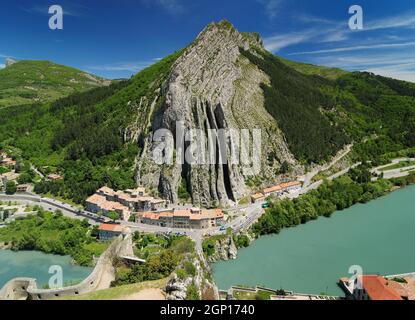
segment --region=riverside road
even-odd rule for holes
[[[101,224],[104,220],[99,216],[58,200],[37,196],[39,195],[28,193],[24,193],[9,195],[0,192],[0,201],[8,201],[39,206],[46,210],[51,211],[60,210],[63,215],[73,218],[80,219],[87,219],[93,225]],[[168,228],[132,222],[118,221],[122,225],[128,227],[133,231],[152,233],[170,233],[187,235],[195,241],[199,251],[201,248],[202,240],[204,235],[215,235],[227,233],[224,231],[219,231],[219,229],[209,230],[195,230]],[[225,225],[226,229],[231,228],[234,233],[247,229],[255,223],[264,213],[262,206],[264,202],[230,208],[230,210],[239,212],[234,219]],[[384,178],[389,179],[396,178],[408,175],[415,167],[409,166],[384,172]],[[312,190],[316,189],[323,183],[323,179],[305,187],[299,192],[284,195],[285,198],[293,199]],[[359,165],[359,162],[327,178],[328,180],[332,180],[348,173],[353,168]],[[415,159],[394,159],[392,164],[405,160],[415,160]],[[311,181],[313,177],[320,172],[314,172],[314,176],[309,175],[307,180]],[[371,171],[378,173],[379,168],[375,168]]]

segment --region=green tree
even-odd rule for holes
[[[120,214],[114,211],[112,211],[108,213],[108,217],[114,221],[116,221],[120,219]]]
[[[286,161],[284,161],[281,166],[280,170],[280,174],[285,174],[289,172],[290,168],[289,163]]]
[[[17,189],[16,184],[14,181],[8,181],[6,184],[6,194],[10,194],[9,195],[16,193]]]
[[[19,184],[24,184],[31,183],[33,178],[32,177],[29,172],[24,172],[21,174],[20,175],[17,180]]]
[[[187,293],[186,300],[195,301],[200,300],[200,297],[197,286],[193,283],[187,287]]]

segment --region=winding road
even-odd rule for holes
[[[39,206],[46,210],[51,211],[59,210],[66,216],[79,219],[87,219],[93,225],[98,225],[104,222],[103,218],[99,216],[58,200],[41,197],[37,195],[29,193],[23,193],[11,195],[0,193],[0,201],[10,201]],[[138,223],[133,222],[119,221],[118,224],[128,227],[133,231],[152,233],[169,233],[186,235],[195,241],[199,253],[202,249],[202,243],[204,235],[212,235],[225,234],[227,231],[221,231],[217,228],[209,230],[192,230],[186,229],[168,228]],[[225,225],[226,229],[231,228],[235,234],[252,226],[265,212],[262,206],[265,202],[258,203],[237,207],[242,213]],[[411,170],[415,170],[415,166],[410,166],[384,172],[384,178],[389,179],[401,177],[409,175]],[[321,180],[307,186],[298,192],[284,195],[283,197],[294,199],[310,191],[318,188],[324,181]],[[348,173],[351,169],[360,165],[362,163],[357,163],[327,178],[327,180],[333,180]],[[415,159],[408,159],[394,159],[391,164],[396,164],[403,161],[415,161]],[[372,172],[376,173],[386,165],[381,167],[372,169]],[[339,156],[337,161],[344,157],[349,151]],[[331,167],[335,164],[332,162]]]

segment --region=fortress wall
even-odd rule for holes
[[[83,281],[80,284],[59,289],[38,289],[37,284],[35,279],[21,278],[17,278],[10,281],[0,290],[0,300],[15,300],[25,298],[32,300],[43,300],[54,299],[62,297],[75,296],[91,292],[97,289],[104,274],[113,269],[113,264],[118,257],[125,255],[125,253],[131,252],[132,240],[131,234],[124,238],[121,236],[115,240],[105,252],[101,256],[91,274]]]

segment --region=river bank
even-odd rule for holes
[[[90,267],[95,265],[96,259],[108,248],[109,243],[103,242],[99,242],[97,238],[98,234],[97,230],[86,221],[66,217],[59,213],[52,213],[37,207],[38,213],[12,221],[0,229],[0,248],[16,251],[36,251],[63,256],[71,256],[75,265]]]
[[[215,263],[213,267],[214,279],[220,289],[227,290],[233,285],[255,286],[260,284],[277,289],[282,289],[305,293],[339,295],[343,295],[337,284],[339,278],[348,275],[349,266],[360,265],[367,274],[393,274],[411,272],[415,269],[415,258],[408,254],[412,250],[411,245],[415,240],[412,230],[415,223],[415,214],[412,201],[415,190],[415,185],[399,190],[366,204],[359,204],[343,211],[337,212],[329,219],[323,217],[309,223],[282,230],[280,234],[260,237],[248,247],[239,251],[237,260]]]
[[[88,276],[94,268],[77,266],[73,264],[70,256],[63,256],[47,254],[35,251],[22,251],[0,250],[0,289],[11,279],[23,277],[28,278],[36,278],[38,284],[41,288],[46,286],[54,273],[49,273],[51,266],[58,266],[62,269],[63,284],[69,285],[80,282]]]

